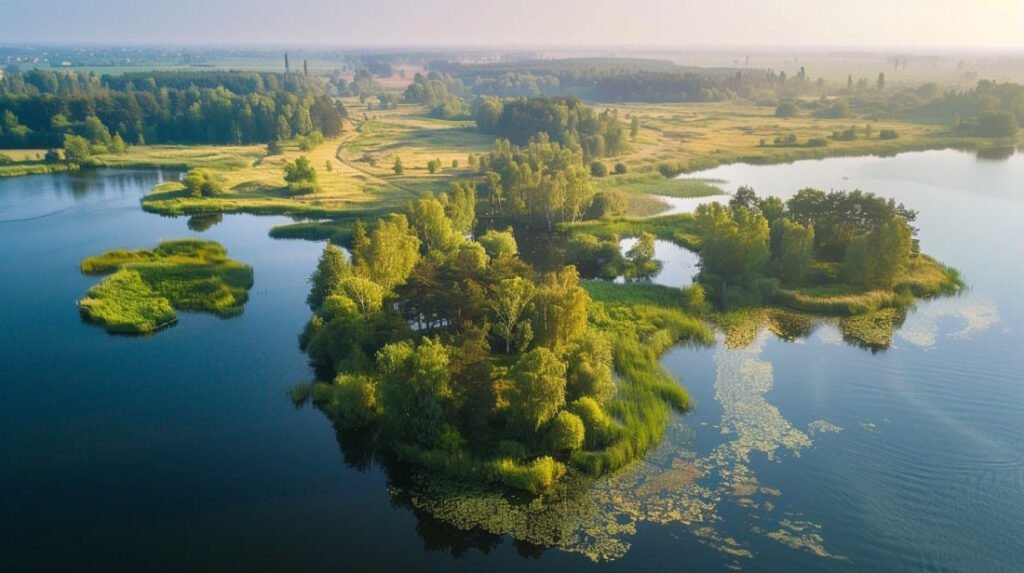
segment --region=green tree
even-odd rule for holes
[[[79,166],[88,162],[91,156],[89,141],[83,137],[69,134],[65,134],[63,142],[64,156],[66,163]]]
[[[540,346],[522,355],[512,368],[510,374],[513,385],[509,395],[510,414],[516,425],[526,436],[531,436],[552,419],[565,404],[566,366],[553,352]]]
[[[568,401],[584,397],[590,397],[603,404],[615,395],[615,386],[612,373],[613,361],[612,347],[608,337],[589,328],[584,335],[571,343],[565,355],[565,362],[567,366],[567,380],[566,393]]]
[[[396,156],[393,166],[393,170],[396,175],[404,175],[404,170],[401,158],[402,157]]]
[[[772,224],[770,233],[772,256],[776,270],[776,275],[785,283],[791,285],[798,285],[803,283],[813,262],[814,250],[814,231],[813,227],[801,225],[783,217],[775,220]]]
[[[453,226],[457,232],[464,235],[472,232],[476,222],[475,212],[476,208],[476,189],[471,183],[457,182],[452,184],[445,207],[448,216],[451,220]]]
[[[419,259],[420,241],[410,227],[406,216],[399,214],[392,214],[388,218],[382,219],[363,245],[355,249],[358,254],[355,267],[356,275],[374,281],[382,287],[385,293],[391,293],[395,287],[404,284]]]
[[[548,431],[549,448],[554,452],[571,452],[581,448],[585,439],[585,429],[583,421],[576,415],[564,410],[559,412],[551,422]]]
[[[496,284],[492,291],[489,302],[495,321],[494,332],[505,341],[505,353],[511,353],[514,346],[522,351],[528,345],[532,336],[532,327],[526,319],[527,311],[533,300],[536,289],[534,284],[529,280],[519,277],[505,279]]]
[[[362,316],[366,316],[377,311],[381,310],[383,303],[383,289],[377,284],[369,280],[353,276],[342,278],[336,290],[354,302],[358,311]]]
[[[118,154],[122,154],[126,152],[126,145],[120,133],[116,133],[111,140],[108,150],[111,153]]]
[[[534,299],[534,308],[531,320],[532,326],[535,331],[537,344],[551,349],[557,352],[565,348],[574,340],[580,337],[585,331],[587,323],[587,304],[589,300],[588,294],[579,284],[579,275],[575,267],[568,266],[557,272],[546,274],[537,289]]]
[[[306,302],[314,312],[320,308],[327,296],[339,290],[342,280],[352,275],[352,270],[342,250],[328,241],[321,254],[316,268],[309,280],[311,289]]]
[[[293,162],[285,162],[284,167],[284,179],[290,192],[297,194],[315,192],[319,191],[316,172],[309,160],[305,156],[301,156]]]
[[[644,231],[626,254],[626,259],[629,264],[628,275],[632,278],[647,278],[657,273],[659,269],[658,263],[654,260],[655,252],[655,235]]]
[[[640,128],[640,121],[638,117],[634,115],[631,120],[630,129],[630,136],[633,141],[636,141],[638,137]]]
[[[477,239],[484,248],[489,257],[493,258],[497,258],[505,256],[514,256],[518,255],[518,246],[511,230],[503,231],[489,230]]]
[[[451,251],[464,241],[464,237],[457,232],[447,215],[441,202],[431,196],[411,203],[407,209],[409,221],[425,252],[436,251],[446,253]]]
[[[212,197],[221,194],[223,190],[222,184],[216,176],[208,170],[199,168],[190,170],[183,179],[182,182],[189,194],[194,197]]]
[[[427,166],[428,172],[431,174],[435,174],[439,172],[442,166],[440,159],[435,159],[428,161]]]
[[[448,429],[447,424],[451,408],[450,359],[447,347],[436,339],[424,338],[417,347],[408,341],[390,344],[382,348],[377,355],[377,368],[380,375],[379,384],[387,428],[401,440],[419,444],[429,448],[437,447]]]

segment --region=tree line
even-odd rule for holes
[[[768,303],[780,285],[791,288],[837,284],[857,285],[866,288],[891,288],[917,252],[913,223],[917,213],[899,204],[859,190],[826,192],[806,188],[784,203],[776,197],[759,197],[750,187],[742,187],[726,205],[714,203],[699,206],[694,215],[701,242],[701,270],[698,278],[710,298],[727,308]]]
[[[130,144],[163,143],[220,144],[251,144],[308,135],[317,130],[326,137],[339,135],[347,113],[344,107],[327,96],[313,81],[299,74],[275,74],[248,72],[150,72],[98,79],[91,75],[73,73],[59,74],[34,70],[23,74],[7,74],[0,82],[0,148],[34,147],[49,148],[62,146],[66,135],[83,137],[94,143],[99,143],[95,136],[105,130]]]

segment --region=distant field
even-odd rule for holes
[[[791,118],[776,118],[774,106],[762,106],[732,102],[699,104],[625,104],[617,107],[620,117],[639,117],[641,124],[640,133],[630,152],[619,157],[606,159],[609,165],[619,162],[626,164],[631,173],[650,173],[663,163],[677,164],[686,172],[734,162],[767,163],[782,163],[802,159],[849,155],[890,154],[908,150],[956,146],[969,147],[978,145],[980,140],[953,136],[945,126],[893,120],[874,121],[859,117],[828,119],[812,117],[806,112]],[[830,139],[832,133],[854,127],[862,132],[868,124],[874,133],[871,138],[861,137],[853,141],[837,141]],[[898,139],[882,140],[877,136],[882,129],[894,129],[899,135]],[[775,146],[774,141],[792,135],[797,138],[797,145]],[[820,147],[807,147],[805,142],[815,138],[827,139],[827,145]]]

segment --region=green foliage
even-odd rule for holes
[[[513,257],[518,255],[518,246],[514,236],[511,230],[503,231],[489,230],[477,239],[491,258],[506,257]]]
[[[155,292],[142,279],[138,272],[126,269],[118,271],[97,285],[91,288],[79,302],[79,308],[84,318],[102,325],[110,332],[132,334],[147,334],[176,321],[176,315],[169,301]]]
[[[213,197],[219,195],[223,192],[223,186],[216,176],[208,170],[204,169],[192,169],[187,173],[182,182],[189,194],[194,197]]]
[[[509,140],[514,144],[522,146],[541,134],[546,134],[554,143],[581,150],[586,159],[622,154],[628,146],[624,136],[624,130],[618,118],[617,111],[609,110],[597,113],[576,98],[558,98],[537,97],[510,100],[497,104],[487,99],[477,106],[476,116],[478,128],[482,131]]]
[[[404,174],[404,169],[401,158],[400,156],[396,156],[394,161],[393,168],[394,174],[399,176]]]
[[[439,200],[432,197],[427,197],[411,203],[407,209],[409,223],[414,231],[424,253],[432,251],[447,253],[459,246],[464,240],[464,236],[455,228],[452,221],[445,212],[445,207]]]
[[[353,240],[353,247],[356,275],[373,281],[382,287],[385,293],[389,293],[397,286],[404,284],[419,259],[420,240],[416,237],[405,215],[393,214],[381,220],[364,244],[358,244]]]
[[[795,102],[791,100],[786,100],[779,103],[775,111],[775,116],[781,118],[787,118],[796,116],[798,112],[798,108]]]
[[[284,164],[284,179],[290,192],[295,195],[314,193],[320,190],[317,180],[317,175],[315,170],[306,156],[300,156],[294,162],[286,161]]]
[[[772,223],[770,234],[774,274],[780,278],[784,284],[794,285],[803,283],[814,260],[814,231],[813,227],[801,225],[781,216]]]
[[[1011,137],[1015,135],[1019,128],[1016,116],[1011,111],[985,111],[978,116],[974,130],[974,134],[984,137]]]
[[[435,159],[428,161],[427,166],[428,172],[431,174],[436,174],[441,170],[442,166],[440,159]]]
[[[313,404],[325,411],[341,428],[363,428],[377,421],[379,412],[376,383],[371,377],[340,374],[331,384],[323,383],[315,383],[312,387]]]
[[[524,218],[552,229],[557,222],[577,222],[586,213],[594,194],[589,172],[584,166],[582,152],[550,140],[543,132],[523,148],[512,145],[508,140],[498,140],[492,151],[480,160],[480,172],[484,174],[489,192],[492,212],[500,212],[508,216]]]
[[[476,223],[476,204],[477,194],[474,185],[461,182],[454,182],[451,187],[445,206],[445,213],[451,221],[454,229],[464,236],[472,231]]]
[[[514,277],[500,281],[493,287],[489,303],[495,322],[494,332],[505,341],[505,352],[510,354],[513,348],[525,349],[533,339],[532,327],[529,320],[525,318],[535,296],[536,288],[532,281],[519,277]]]
[[[531,320],[535,335],[535,343],[558,352],[568,347],[571,342],[577,339],[584,333],[587,323],[587,304],[590,298],[579,283],[579,275],[575,267],[569,266],[556,272],[545,274],[537,288],[533,300],[533,309],[531,315]]]
[[[655,236],[648,232],[642,232],[636,242],[625,255],[628,265],[626,272],[627,278],[640,279],[645,279],[650,277],[657,273],[661,267],[660,263],[654,259],[655,253]]]
[[[597,177],[604,177],[608,175],[608,169],[606,164],[600,161],[595,161],[590,164],[590,172],[592,176]]]
[[[321,255],[317,266],[309,280],[311,289],[306,302],[314,312],[321,307],[327,296],[339,290],[341,282],[344,278],[351,276],[352,271],[342,250],[328,241]]]
[[[578,450],[583,446],[585,438],[585,429],[583,421],[576,415],[564,410],[559,412],[549,424],[547,436],[549,447],[553,452],[570,452]]]
[[[165,241],[155,249],[132,251],[121,250],[109,251],[100,256],[87,258],[81,264],[82,272],[90,274],[114,273],[89,291],[79,304],[84,317],[101,324],[111,332],[134,333],[149,333],[174,321],[174,309],[208,311],[225,317],[240,314],[253,282],[252,268],[227,258],[224,248],[217,243],[193,240]]]
[[[81,136],[66,134],[63,139],[63,149],[65,162],[72,165],[76,165],[80,166],[88,163],[92,153],[87,139]]]
[[[543,347],[538,347],[520,356],[510,371],[510,377],[513,385],[509,395],[509,415],[523,436],[531,436],[555,416],[565,404],[566,374],[566,366],[555,353]]]

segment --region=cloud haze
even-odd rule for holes
[[[0,44],[31,43],[259,44],[378,45],[659,45],[668,47],[744,45],[769,46],[931,46],[1024,47],[1024,0],[1009,0],[477,0],[359,0],[249,0],[245,2],[222,0],[96,0],[88,2],[64,0],[0,0]]]

